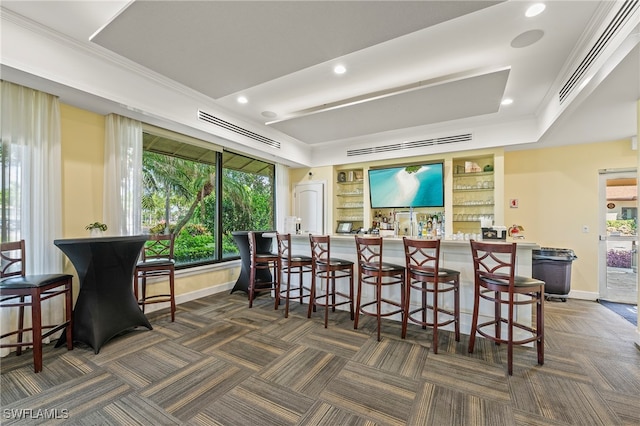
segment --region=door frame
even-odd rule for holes
[[[637,291],[624,291],[612,290],[608,288],[607,265],[607,245],[608,241],[613,241],[607,236],[606,227],[607,200],[606,196],[607,180],[614,178],[635,178],[638,184],[638,172],[636,168],[625,168],[621,169],[603,169],[599,170],[598,197],[598,232],[599,236],[598,247],[598,285],[599,299],[611,300],[611,301],[627,303],[637,303],[638,294]],[[636,200],[636,209],[639,203]],[[638,236],[635,237],[637,242]],[[621,240],[625,237],[621,237]]]

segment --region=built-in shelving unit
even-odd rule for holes
[[[493,156],[484,156],[480,157],[458,158],[453,160],[452,209],[453,232],[472,233],[477,233],[481,232],[482,219],[494,221],[495,217],[495,187],[494,160]]]
[[[344,169],[336,171],[336,190],[335,192],[336,198],[334,206],[335,208],[334,219],[335,217],[334,231],[337,227],[339,222],[352,222],[354,230],[363,227],[364,223],[364,188],[363,169]]]

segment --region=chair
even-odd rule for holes
[[[304,297],[309,297],[310,291],[310,287],[305,287],[303,281],[305,273],[312,273],[312,260],[309,256],[294,254],[291,253],[291,234],[278,234],[277,238],[278,244],[278,252],[280,259],[280,280],[281,284],[280,291],[281,296],[284,295],[285,301],[285,318],[288,318],[289,306],[289,302],[291,298],[291,283],[292,274],[296,274],[298,278],[297,292],[298,296],[294,296],[302,305]],[[286,283],[286,289],[282,289],[282,283]],[[286,279],[282,278],[286,275]],[[308,292],[305,294],[305,289]]]
[[[256,293],[274,291],[275,303],[274,309],[278,309],[280,301],[280,258],[278,254],[259,252],[255,232],[249,232],[248,235],[250,259],[249,294],[249,308],[252,308],[253,303]],[[259,271],[267,272],[260,275]]]
[[[43,365],[43,340],[56,332],[65,328],[66,345],[68,350],[73,350],[73,318],[72,295],[72,275],[62,274],[26,275],[26,253],[25,240],[15,242],[5,242],[1,244],[0,251],[1,268],[0,273],[0,307],[18,307],[18,329],[2,335],[0,339],[17,334],[17,343],[2,343],[0,347],[16,347],[16,355],[21,355],[23,346],[33,346],[34,369],[35,373],[42,371]],[[58,296],[65,296],[65,321],[59,324],[51,325],[42,325],[42,301],[52,298]],[[27,329],[24,325],[24,307],[31,307],[32,326]],[[32,331],[32,341],[23,341],[24,333]]]
[[[321,236],[310,235],[310,239],[312,263],[312,279],[310,299],[308,310],[308,318],[311,318],[311,312],[318,306],[323,306],[325,310],[324,327],[327,328],[328,324],[328,315],[329,307],[334,313],[336,307],[342,305],[349,304],[351,319],[354,320],[353,297],[354,284],[353,281],[354,263],[347,260],[336,258],[331,258],[330,253],[330,239],[329,235]],[[348,293],[341,292],[336,289],[336,279],[347,278],[349,282],[348,287]],[[326,282],[325,291],[322,293],[318,293],[317,284],[319,278],[321,289]]]
[[[469,343],[469,353],[473,353],[476,333],[499,344],[505,342],[508,346],[508,374],[512,376],[513,352],[513,345],[521,345],[536,341],[538,364],[543,366],[544,360],[544,282],[533,278],[519,276],[515,276],[516,249],[517,243],[489,243],[470,240],[474,266],[475,280],[475,287],[474,306]],[[524,305],[535,305],[535,327],[516,322],[516,314],[513,308]],[[480,298],[494,303],[494,319],[478,324]],[[522,330],[529,336],[516,340],[514,333],[514,328]],[[501,337],[501,323],[507,324],[507,339]],[[491,326],[495,326],[493,334],[483,328]],[[507,309],[506,318],[504,318],[502,308],[505,304]],[[502,294],[507,294],[505,299]]]
[[[460,319],[459,271],[444,268],[440,267],[440,240],[414,239],[403,237],[403,242],[405,253],[407,274],[406,301],[406,311],[402,328],[402,338],[406,337],[408,321],[421,325],[424,330],[428,326],[433,328],[433,352],[437,355],[438,347],[438,328],[454,323],[455,340],[460,341]],[[443,301],[442,296],[453,291],[453,310],[447,309],[440,305]],[[411,308],[411,296],[412,290],[417,290],[421,295],[419,307]],[[428,312],[432,313],[432,320],[428,320]],[[446,315],[447,319],[442,319],[441,315]],[[431,293],[431,305],[428,298]]]
[[[142,250],[142,260],[136,264],[134,275],[134,295],[143,312],[147,304],[163,303],[170,302],[171,322],[174,322],[176,307],[175,301],[174,278],[175,267],[174,254],[174,242],[175,238],[173,234],[159,234],[149,236]],[[157,294],[147,296],[147,279],[161,277],[164,276],[169,276],[169,293]],[[138,284],[140,284],[142,296],[138,298]]]
[[[355,314],[354,329],[358,329],[359,316],[362,314],[376,317],[377,323],[377,340],[381,341],[381,319],[385,317],[400,314],[403,324],[405,312],[405,267],[391,263],[383,262],[382,254],[383,242],[383,237],[367,237],[355,236],[358,259],[358,270],[359,274],[357,302]],[[400,285],[400,301],[383,297],[383,288]],[[363,285],[368,285],[374,287],[375,295],[373,299],[363,303]],[[375,304],[375,311],[366,309],[366,308]],[[383,303],[386,308],[383,312]]]

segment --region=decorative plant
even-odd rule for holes
[[[88,230],[97,229],[104,232],[105,231],[108,229],[107,225],[103,223],[99,222],[95,222],[86,226],[85,229]]]

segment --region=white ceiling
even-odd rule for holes
[[[622,2],[563,0],[546,1],[547,9],[534,19],[523,16],[530,1],[168,1],[1,1],[3,7],[84,43],[96,44],[210,97],[218,106],[251,123],[269,126],[308,145],[356,144],[396,133],[422,135],[434,129],[463,129],[535,118],[539,121],[541,141],[528,141],[547,145],[624,139],[637,134],[636,100],[640,99],[640,59],[637,9],[626,29],[631,34],[603,53],[607,63],[593,66],[600,73],[555,116],[549,109],[557,99],[558,90]],[[348,69],[344,75],[334,75],[331,68],[340,63]],[[505,96],[515,100],[511,106],[499,105]],[[237,103],[238,95],[247,96],[248,104]]]

